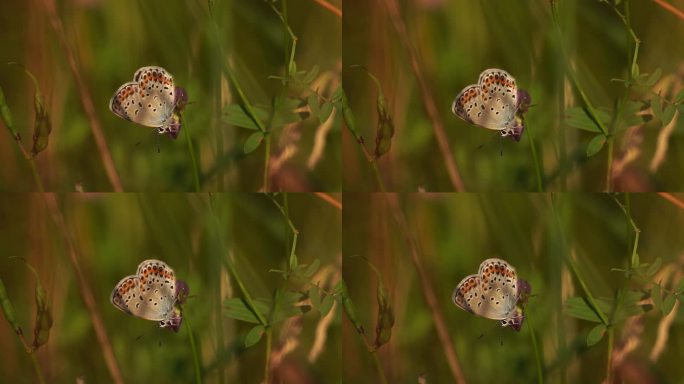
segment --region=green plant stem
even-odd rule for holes
[[[193,173],[195,192],[200,192],[200,185],[199,168],[195,154],[194,149],[187,125],[184,130],[184,135],[188,146],[188,150],[190,155]],[[181,127],[182,125],[182,116],[181,118]]]
[[[29,354],[31,358],[32,364],[36,373],[36,376],[39,384],[46,384],[43,376],[42,371],[36,357],[35,351]]]
[[[370,164],[379,187],[381,192],[386,192],[386,188],[385,186],[376,161],[371,161]]]
[[[214,224],[217,238],[221,248],[221,253],[226,256],[222,258],[231,275],[234,279],[246,303],[257,319],[262,326],[267,327],[268,324],[262,314],[257,309],[254,303],[252,296],[246,288],[232,260],[229,255],[220,230],[221,227],[214,204],[214,195],[209,195],[209,202],[213,218],[214,218]]]
[[[558,41],[563,57],[565,63],[567,63],[566,70],[577,92],[580,96],[586,108],[586,111],[604,136],[609,137],[609,132],[597,116],[595,109],[578,80],[577,76],[569,61],[567,52],[564,45],[562,37],[562,33],[558,19],[557,2],[559,0],[551,0],[551,11],[553,20],[557,35]]]
[[[593,295],[579,273],[576,265],[570,254],[566,251],[564,254],[564,258],[566,262],[570,267],[573,273],[573,274],[580,284],[592,309],[594,310],[604,325],[609,326],[609,321],[598,306]],[[566,250],[570,248],[564,235],[563,228],[561,224],[560,217],[556,204],[556,194],[552,194],[552,206],[554,215],[556,222],[558,233],[561,238]]]
[[[265,140],[264,147],[265,147],[264,152],[264,166],[263,173],[262,192],[269,192],[269,167],[271,147],[271,135],[267,133],[264,139]]]
[[[380,384],[387,384],[387,382],[383,368],[377,355],[377,350],[372,350],[371,353],[376,370],[378,374],[378,379]]]
[[[271,360],[272,338],[273,328],[274,327],[270,326],[266,328],[266,344],[265,351],[266,357],[265,355],[264,378],[264,384],[270,384],[270,373],[271,369],[270,368]]]
[[[536,363],[537,375],[537,379],[538,383],[543,384],[543,377],[542,360],[533,326],[531,323],[531,319],[528,313],[526,317],[527,322],[529,331],[530,331],[531,341],[532,342],[535,355]]]
[[[193,332],[189,321],[189,317],[186,315],[183,319],[185,323],[189,338],[189,341],[193,357],[195,376],[195,383],[202,383],[201,372],[201,365],[194,338]]]
[[[533,161],[535,165],[535,173],[537,185],[537,192],[544,192],[544,187],[542,177],[542,167],[539,161],[534,140],[529,129],[528,128],[527,136],[529,140]]]
[[[612,358],[614,339],[614,327],[609,325],[607,329],[608,337],[607,353],[606,374],[606,378],[605,383],[613,383],[612,376]]]

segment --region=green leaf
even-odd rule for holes
[[[592,132],[600,133],[600,130],[596,124],[586,113],[583,108],[577,107],[573,107],[566,110],[566,114],[565,123],[569,126],[580,129]]]
[[[265,328],[261,325],[257,325],[252,328],[246,335],[244,340],[244,344],[246,348],[248,348],[254,345],[260,340],[263,335],[265,331]]]
[[[676,103],[680,103],[684,102],[684,88],[682,88],[676,95],[674,99],[674,100]]]
[[[337,87],[333,93],[332,98],[333,103],[340,103],[342,102],[345,95],[344,91],[341,85]]]
[[[317,272],[320,267],[320,260],[317,258],[307,267],[304,273],[304,276],[308,278],[312,276]]]
[[[247,306],[241,298],[231,298],[225,300],[223,304],[223,311],[226,316],[230,318],[255,324],[259,324],[259,321],[252,311]],[[269,311],[269,305],[262,302],[255,301],[255,309],[264,317]]]
[[[320,308],[321,316],[324,317],[329,313],[333,305],[334,301],[334,300],[333,296],[329,295],[327,295],[322,299]]]
[[[661,68],[657,68],[648,78],[644,83],[644,85],[648,87],[652,87],[660,78],[662,74],[662,72]]]
[[[332,112],[333,107],[332,103],[325,101],[322,105],[320,109],[320,114],[319,118],[321,122],[322,123],[326,122],[330,116]]]
[[[597,314],[589,305],[586,300],[582,297],[570,297],[565,302],[565,310],[568,315],[576,318],[593,322],[601,323],[602,322],[600,318]]]
[[[675,292],[678,294],[684,292],[684,278],[682,278],[678,283],[675,288],[674,291]]]
[[[667,126],[671,121],[673,118],[676,111],[676,106],[673,104],[668,104],[664,111],[662,115],[662,122],[663,126]]]
[[[603,147],[606,142],[606,137],[602,134],[598,134],[589,142],[586,149],[586,153],[587,157],[590,157],[594,155],[600,151]]]
[[[309,297],[313,308],[320,311],[321,303],[320,295],[320,291],[318,287],[312,287],[309,291]]]
[[[662,297],[661,288],[658,284],[654,284],[652,289],[651,292],[651,296],[655,309],[660,310],[662,309],[663,302],[662,301]]]
[[[632,78],[634,78],[638,77],[640,73],[638,64],[634,63],[632,67]]]
[[[594,345],[600,341],[603,337],[606,331],[606,326],[603,324],[599,324],[594,327],[587,335],[586,342],[588,347]]]
[[[647,268],[646,275],[650,277],[651,277],[657,273],[662,263],[662,258],[658,257],[648,269]]]
[[[292,253],[290,258],[289,261],[289,267],[292,271],[293,270],[297,269],[298,265],[298,259],[295,253]]]
[[[298,72],[293,77],[296,83],[307,85],[314,81],[317,76],[319,72],[319,68],[316,64],[311,70],[307,71],[302,71]]]
[[[320,109],[319,104],[318,95],[314,93],[312,93],[308,96],[307,103],[309,106],[311,113],[312,116],[318,118],[320,114]]]
[[[677,297],[674,295],[667,295],[665,299],[663,300],[662,311],[663,316],[666,316],[673,310],[675,303]]]
[[[222,121],[228,124],[239,127],[255,130],[259,129],[253,120],[249,116],[240,104],[228,104],[223,110]],[[268,112],[261,108],[254,106],[253,110],[259,120],[262,121],[266,120],[268,116]]]
[[[655,117],[662,121],[662,103],[661,99],[659,95],[655,95],[651,101],[651,108]]]
[[[3,120],[6,126],[12,130],[13,134],[17,134],[14,132],[13,119],[9,106],[7,105],[4,93],[0,86],[0,116]]]
[[[251,153],[259,147],[261,143],[264,138],[264,136],[262,132],[255,132],[248,137],[244,144],[244,145],[243,149],[245,154]]]
[[[295,98],[284,98],[279,104],[272,121],[271,124],[272,127],[280,127],[291,124],[302,120],[299,114],[294,112],[302,103],[301,99]]]
[[[22,330],[16,319],[13,306],[7,294],[3,281],[0,278],[0,306],[2,310],[7,321],[17,334],[21,334]]]

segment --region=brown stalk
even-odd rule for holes
[[[326,9],[330,11],[336,15],[341,18],[342,16],[342,11],[326,1],[327,0],[313,0],[313,1],[321,6]]]
[[[337,200],[330,195],[326,193],[322,192],[313,192],[316,196],[330,204],[336,208],[341,211],[342,209],[342,203]]]
[[[67,228],[63,215],[58,206],[58,202],[54,193],[45,193],[44,199],[57,228],[61,233],[63,239],[68,249],[69,257],[72,267],[76,276],[80,292],[89,315],[107,367],[114,383],[119,384],[123,384],[124,381],[111,346],[103,321],[96,304],[96,300],[89,283],[79,263],[79,253],[75,244],[76,242]]]
[[[663,0],[653,0],[654,2],[669,12],[681,19],[684,20],[684,12],[683,12],[676,8],[672,5]]]
[[[681,209],[684,209],[684,202],[676,198],[671,194],[666,192],[659,192],[658,194],[662,197],[667,200]]]
[[[450,333],[443,315],[438,299],[430,282],[430,278],[426,272],[423,266],[416,242],[409,230],[405,216],[399,205],[398,197],[396,193],[386,193],[385,195],[388,204],[394,215],[395,220],[405,240],[410,251],[411,257],[417,273],[424,297],[429,308],[437,331],[437,335],[442,347],[446,359],[455,381],[460,384],[466,382],[456,354],[454,346],[451,340]]]
[[[92,133],[94,138],[108,178],[113,187],[115,192],[119,192],[123,191],[120,179],[116,170],[96,112],[90,91],[81,75],[81,72],[73,51],[68,43],[61,20],[56,9],[55,0],[43,0],[44,7],[49,17],[52,27],[56,34],[61,44],[70,67],[71,71],[76,83],[82,105],[89,120]]]
[[[422,94],[422,100],[428,116],[431,121],[434,133],[444,160],[448,174],[452,184],[457,191],[464,191],[465,189],[445,132],[443,123],[441,119],[433,96],[423,76],[423,71],[415,48],[411,43],[406,26],[400,14],[399,7],[396,0],[384,0],[385,6],[390,16],[395,29],[409,57],[411,66]]]

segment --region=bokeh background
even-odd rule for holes
[[[281,81],[268,76],[283,76],[288,65],[284,56],[290,45],[283,23],[266,1],[113,1],[85,0],[81,1],[9,0],[0,4],[0,82],[16,128],[30,149],[34,117],[33,105],[34,85],[21,69],[5,62],[20,62],[34,74],[40,86],[52,124],[48,147],[36,157],[35,162],[46,191],[111,191],[115,189],[105,167],[91,128],[94,119],[98,122],[111,156],[111,163],[124,191],[196,191],[186,134],[182,131],[175,141],[117,117],[108,110],[109,99],[121,84],[131,81],[137,68],[150,65],[162,66],[174,76],[175,83],[188,91],[190,104],[185,109],[183,127],[190,135],[200,171],[200,189],[207,191],[256,191],[261,188],[265,157],[265,144],[245,156],[243,146],[253,131],[228,124],[221,120],[224,106],[241,102],[229,80],[226,64],[230,63],[242,90],[252,104],[269,109],[277,95],[306,101],[308,90],[291,85],[284,93]],[[336,117],[325,127],[304,108],[298,111],[300,122],[272,128],[270,190],[306,191],[311,190],[337,191],[341,189],[340,169],[341,165],[340,122]],[[320,69],[311,87],[327,98],[340,83],[341,55],[341,17],[312,1],[285,1],[289,26],[298,39],[295,61],[298,70]],[[0,143],[0,191],[37,191],[30,168],[4,125]],[[64,39],[72,52],[65,51],[61,35],[52,28],[52,13],[61,21]],[[93,105],[92,119],[84,110],[83,102]],[[70,64],[72,58],[78,67],[76,77],[72,72]],[[328,2],[341,9],[341,0]]]
[[[48,383],[74,383],[79,376],[87,382],[114,382],[103,357],[103,347],[96,336],[92,314],[84,303],[84,292],[90,291],[124,382],[194,382],[194,367],[186,323],[189,319],[197,344],[204,382],[223,383],[260,383],[264,377],[266,336],[249,348],[243,347],[246,334],[255,325],[228,318],[222,309],[223,299],[243,297],[227,267],[224,259],[231,258],[242,281],[253,297],[271,299],[276,289],[305,292],[312,287],[297,279],[285,280],[271,269],[286,270],[292,234],[283,216],[268,196],[255,194],[75,194],[57,195],[49,205],[40,194],[25,194],[2,198],[0,202],[0,215],[2,219],[0,275],[28,342],[32,341],[35,279],[21,260],[10,256],[22,257],[36,269],[51,305],[54,322],[48,342],[37,351],[36,356]],[[340,375],[340,313],[336,305],[325,319],[315,309],[275,325],[271,353],[275,366],[273,376],[282,382],[315,383],[338,382]],[[176,277],[189,285],[191,296],[184,306],[185,321],[178,334],[158,327],[156,323],[127,315],[110,304],[109,299],[113,287],[124,276],[134,274],[139,263],[150,258],[162,259],[175,270]],[[310,278],[329,290],[340,279],[341,213],[335,206],[313,195],[289,194],[285,207],[299,234],[296,251],[300,264],[309,264],[318,258],[321,268]],[[37,383],[30,359],[5,319],[0,316],[0,383]],[[65,233],[72,239],[77,263],[85,278],[86,285],[80,284],[74,269]],[[54,217],[62,216],[64,223],[57,225]],[[283,194],[275,197],[283,205]],[[306,299],[299,304],[306,309]]]
[[[612,298],[623,285],[644,293],[644,303],[651,303],[647,293],[652,283],[634,278],[627,284],[623,274],[610,269],[628,267],[631,256],[634,233],[623,212],[609,194],[470,194],[421,194],[399,195],[395,205],[382,194],[345,194],[343,258],[343,274],[359,320],[366,330],[370,343],[374,338],[378,306],[376,296],[378,277],[360,256],[367,258],[380,271],[394,311],[395,321],[390,341],[378,350],[377,355],[389,383],[416,383],[421,376],[429,383],[455,382],[444,346],[438,337],[436,313],[440,313],[466,380],[473,383],[503,382],[518,383],[537,383],[536,360],[530,330],[535,331],[545,383],[602,382],[606,374],[607,336],[591,347],[586,344],[587,333],[597,324],[570,316],[565,306],[567,298],[586,295],[566,260],[572,257],[584,283],[596,298]],[[679,382],[684,375],[681,361],[684,345],[684,323],[680,304],[676,305],[667,322],[656,309],[616,324],[613,355],[621,356],[613,371],[620,382],[634,383]],[[531,284],[533,294],[526,306],[526,319],[520,332],[500,327],[498,322],[473,315],[455,306],[451,300],[452,291],[465,276],[476,273],[481,262],[492,257],[504,259],[516,268],[518,276]],[[663,262],[652,280],[670,288],[683,278],[684,244],[681,234],[684,211],[657,194],[633,194],[627,198],[632,219],[641,231],[638,250],[642,263],[653,263],[660,257]],[[371,354],[345,315],[343,325],[344,382],[363,383],[380,383]],[[421,280],[417,265],[412,259],[413,244],[425,277]],[[433,291],[436,305],[428,305],[426,285]],[[396,221],[397,216],[406,222],[406,232]],[[659,349],[657,357],[651,361],[651,354]]]
[[[566,64],[572,65],[587,96],[596,108],[614,108],[623,97],[644,114],[650,114],[650,102],[657,93],[669,99],[684,88],[684,50],[678,40],[667,37],[684,35],[684,21],[652,1],[558,1],[558,21],[554,23],[549,0],[516,1],[379,0],[375,1],[349,1],[344,4],[343,37],[344,86],[359,130],[372,151],[378,119],[376,109],[377,87],[362,70],[350,66],[363,65],[380,80],[396,130],[391,151],[377,162],[387,190],[407,192],[420,191],[452,191],[458,188],[452,181],[426,106],[430,103],[445,133],[444,141],[459,169],[464,189],[468,191],[538,191],[535,166],[541,167],[543,190],[602,191],[606,189],[608,145],[595,155],[587,158],[587,146],[597,134],[569,126],[565,118],[572,107],[584,107],[564,72]],[[635,191],[661,190],[682,191],[684,125],[679,117],[683,108],[680,102],[671,127],[664,130],[660,119],[625,112],[617,125],[612,158],[613,173],[612,190]],[[527,115],[527,129],[519,144],[507,139],[501,140],[495,131],[472,126],[451,114],[451,103],[464,86],[477,82],[479,74],[487,68],[502,68],[516,78],[518,87],[529,91],[534,105]],[[379,191],[373,172],[352,135],[343,133],[345,189],[352,191]],[[641,42],[637,62],[641,74],[662,71],[660,79],[650,87],[635,88],[626,94],[624,84],[611,79],[627,77],[633,43],[621,19],[611,6],[615,3],[623,14],[628,3],[631,27]],[[556,24],[561,28],[568,58],[564,61],[556,33]],[[427,89],[419,87],[414,65],[418,67]],[[669,0],[675,8],[684,9],[684,0]],[[533,136],[538,162],[533,159],[531,140]],[[609,130],[613,123],[611,112],[607,111]],[[406,43],[414,49],[415,55],[407,53]],[[397,28],[406,28],[406,36],[397,32]],[[397,9],[399,22],[393,16],[392,9]]]

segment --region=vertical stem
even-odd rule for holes
[[[385,376],[384,371],[377,355],[377,350],[373,350],[371,353],[376,370],[378,374],[379,383],[382,384],[387,384],[387,381]]]
[[[264,140],[265,140],[264,147],[265,145],[264,158],[264,164],[263,177],[262,192],[269,192],[269,166],[271,147],[271,134],[267,133]]]
[[[45,384],[45,381],[39,364],[37,360],[35,351],[34,351],[30,353],[32,364],[36,373],[37,379],[39,384]]]
[[[190,154],[193,173],[195,192],[199,192],[200,188],[199,169],[194,150],[188,127],[185,127],[184,134],[186,141],[188,145],[188,149]],[[181,127],[182,125],[182,116],[181,118]]]
[[[531,319],[528,313],[526,317],[527,322],[535,355],[536,363],[537,375],[537,379],[538,383],[543,384],[543,373],[541,355],[540,355],[537,341],[533,326],[531,323]]]
[[[376,161],[375,160],[370,163],[375,177],[382,193],[386,192],[386,188],[385,186]]]
[[[537,192],[543,192],[544,188],[542,178],[542,167],[540,163],[537,155],[535,143],[533,138],[529,129],[528,130],[527,135],[530,144],[533,160],[535,167],[535,171],[537,187]]]
[[[266,328],[266,347],[265,351],[266,357],[265,355],[264,376],[264,384],[270,384],[271,360],[272,340],[273,328],[274,327],[270,326]]]
[[[607,356],[606,369],[606,383],[612,383],[612,356],[614,340],[614,327],[611,325],[609,325],[607,330],[608,336]]]
[[[201,375],[201,365],[195,342],[194,337],[191,326],[189,321],[189,317],[186,315],[184,318],[184,322],[185,322],[189,337],[189,341],[193,357],[194,366],[195,374],[195,382],[199,384],[202,382]]]

